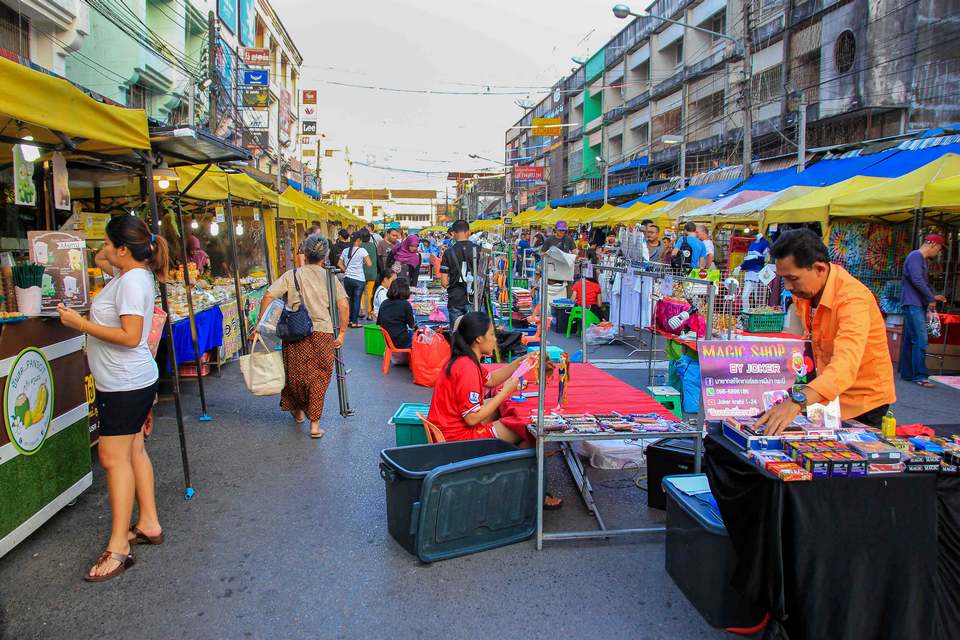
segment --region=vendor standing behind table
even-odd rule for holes
[[[926,311],[935,309],[937,302],[945,302],[945,296],[934,294],[929,285],[927,261],[939,255],[944,243],[944,237],[938,234],[932,234],[927,236],[920,248],[909,253],[903,265],[901,304],[903,309],[904,323],[903,345],[900,360],[900,373],[903,380],[925,387],[932,387],[925,364],[928,341],[926,317]]]
[[[391,283],[387,294],[387,298],[380,306],[377,318],[377,324],[387,331],[395,347],[402,349],[410,348],[412,343],[412,333],[417,327],[412,305],[408,302],[411,294],[409,285],[405,278],[398,277]]]
[[[749,312],[752,307],[751,302],[751,295],[760,285],[760,273],[766,265],[770,252],[770,245],[761,233],[757,233],[755,240],[749,246],[742,264],[733,270],[735,275],[742,271],[744,272],[744,285],[742,293],[742,312]]]
[[[765,413],[757,423],[770,435],[780,434],[809,404],[830,402],[838,397],[842,419],[855,419],[870,426],[879,427],[890,405],[896,401],[893,371],[888,345],[885,322],[872,292],[840,266],[830,263],[826,246],[815,232],[806,229],[783,232],[770,252],[785,288],[793,294],[793,308],[812,343],[817,376],[810,384],[788,390],[790,398]]]
[[[468,239],[470,234],[469,225],[465,220],[458,220],[449,227],[455,241],[442,256],[440,272],[441,283],[448,293],[448,318],[451,328],[456,323],[457,319],[467,313],[471,302],[468,290],[468,280],[472,279],[474,259],[479,257],[477,246]]]
[[[187,259],[188,263],[193,263],[196,267],[199,274],[205,273],[210,267],[210,257],[201,247],[200,239],[194,235],[188,236],[188,252]]]
[[[657,224],[649,223],[644,230],[644,234],[646,239],[647,250],[650,262],[660,263],[664,262],[663,254],[664,244],[659,240],[660,230]]]
[[[541,253],[545,253],[555,246],[565,253],[574,253],[576,249],[575,242],[568,234],[568,225],[564,220],[558,220],[555,225],[554,233],[552,236],[545,238],[540,248]]]
[[[397,271],[397,265],[400,265],[399,275],[406,277],[412,287],[416,287],[418,282],[421,262],[421,257],[419,251],[419,237],[415,234],[411,234],[403,238],[393,251],[394,266],[394,270]]]

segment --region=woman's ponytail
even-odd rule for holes
[[[151,244],[152,252],[146,263],[158,281],[162,282],[166,282],[169,260],[169,247],[165,238],[161,236],[151,234]]]
[[[480,368],[480,363],[471,347],[476,339],[485,335],[490,327],[490,319],[486,314],[478,312],[469,312],[458,319],[454,326],[451,336],[451,357],[446,366],[446,375],[450,375],[454,362],[461,357],[467,356]]]

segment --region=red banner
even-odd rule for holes
[[[516,181],[542,181],[544,178],[544,167],[540,166],[515,166],[513,169],[514,174],[512,178]]]
[[[244,64],[250,66],[268,66],[270,63],[270,50],[266,48],[244,48],[242,51]]]
[[[314,105],[317,104],[317,90],[302,90],[302,95],[301,104],[307,105],[308,104]]]

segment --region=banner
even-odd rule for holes
[[[220,20],[230,33],[235,34],[237,31],[237,0],[218,0],[218,13]]]
[[[290,140],[290,133],[293,123],[293,119],[291,111],[291,93],[285,88],[281,87],[279,98],[279,108],[278,112],[280,136],[281,142],[286,142]]]
[[[232,300],[220,306],[223,319],[223,342],[222,349],[223,356],[222,360],[230,359],[233,355],[240,351],[240,330],[239,317],[236,304],[235,305]]]
[[[241,106],[248,108],[266,109],[269,105],[269,89],[243,89],[241,93]]]
[[[254,8],[254,0],[239,0],[239,25],[238,40],[242,46],[251,46],[255,43],[256,21],[256,14]],[[269,56],[268,61],[262,64],[269,64]]]
[[[270,62],[270,52],[268,48],[256,48],[247,47],[242,50],[244,64],[248,66],[269,66]]]
[[[513,166],[513,181],[542,181],[544,178],[544,167],[540,166]]]
[[[552,137],[561,135],[561,118],[532,118],[532,124],[533,126],[531,135],[536,136],[543,136]]]
[[[15,204],[19,205],[36,206],[36,200],[37,196],[36,187],[34,180],[34,164],[26,160],[23,155],[21,145],[13,145],[13,166],[15,186]]]

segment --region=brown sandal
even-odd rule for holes
[[[131,553],[126,555],[108,550],[103,552],[94,565],[96,567],[111,559],[119,563],[118,567],[106,574],[92,577],[88,571],[83,578],[88,582],[104,582],[116,577],[123,573],[126,569],[134,565],[136,560],[135,555]]]
[[[129,540],[130,545],[161,545],[164,541],[164,534],[162,530],[158,536],[149,536],[144,533],[135,526],[131,526],[129,532],[133,533],[134,537]]]

